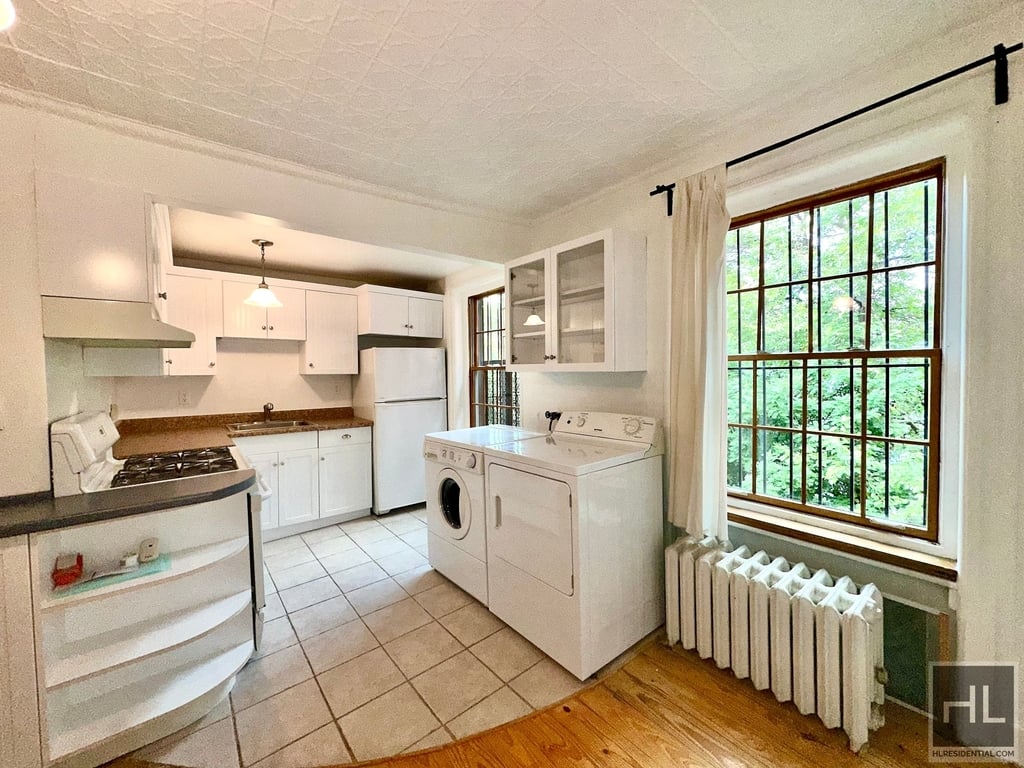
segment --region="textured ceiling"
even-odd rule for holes
[[[1006,4],[1004,0],[862,0],[730,0],[229,0],[14,0],[19,21],[0,41],[0,82],[102,111],[391,188],[520,217],[536,216],[669,158],[752,105],[762,105],[766,114],[780,99],[816,89],[866,65],[897,55],[906,47],[975,20]]]

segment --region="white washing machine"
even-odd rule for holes
[[[484,448],[487,491],[487,562],[489,609],[582,681],[661,625],[664,614],[663,577],[662,429],[655,419],[622,414],[566,412],[550,435]]]
[[[544,434],[503,425],[490,425],[481,427],[426,434],[424,441],[424,450],[427,497],[428,556],[431,566],[484,604],[488,604],[484,461],[482,451],[484,446],[501,444]]]

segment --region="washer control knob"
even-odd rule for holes
[[[585,414],[577,414],[576,423],[577,427],[583,427],[586,422],[586,418]]]
[[[447,449],[443,449],[442,452],[442,456],[443,458],[447,458],[448,456],[448,451]]]
[[[470,469],[474,468],[477,463],[476,455],[471,454],[466,457],[465,466]]]
[[[624,424],[624,433],[630,436],[635,436],[641,431],[642,425],[641,419],[633,417],[626,420]]]

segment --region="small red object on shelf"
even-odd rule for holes
[[[54,587],[61,587],[73,584],[80,579],[83,573],[83,557],[81,553],[77,553],[72,555],[59,555],[56,560],[51,576]]]

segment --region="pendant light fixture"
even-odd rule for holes
[[[530,313],[523,323],[524,326],[540,326],[545,325],[545,321],[538,313],[536,309]],[[527,283],[527,288],[530,289],[530,294],[533,295],[538,287],[536,283]]]
[[[0,32],[7,30],[15,23],[16,15],[12,0],[0,0]]]
[[[265,248],[273,245],[272,241],[261,239],[253,239],[252,243],[259,246],[261,255],[261,281],[258,286],[243,303],[254,306],[266,308],[278,308],[283,306],[269,287],[266,282],[265,275]]]

